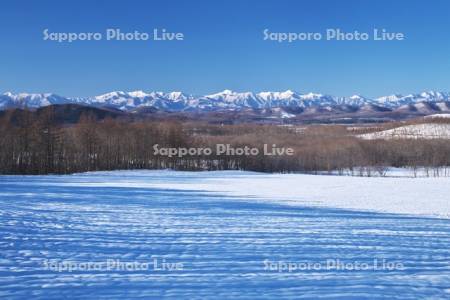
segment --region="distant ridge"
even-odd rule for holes
[[[12,108],[28,108],[32,109],[57,104],[77,104],[98,107],[108,107],[130,112],[138,109],[151,107],[158,110],[171,112],[192,111],[209,111],[253,109],[284,108],[313,108],[329,110],[336,107],[351,107],[359,109],[390,110],[397,109],[412,110],[421,108],[416,106],[421,103],[435,104],[437,108],[447,106],[446,102],[450,102],[450,93],[430,91],[417,94],[385,96],[373,99],[358,95],[347,97],[339,97],[315,93],[301,93],[290,90],[282,92],[237,92],[226,90],[213,94],[197,96],[181,92],[145,92],[140,90],[131,92],[115,91],[94,97],[76,98],[64,97],[52,93],[32,94],[22,93],[16,94],[9,92],[0,95],[0,110]]]

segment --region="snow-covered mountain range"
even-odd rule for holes
[[[312,93],[300,93],[289,90],[282,92],[262,92],[258,93],[246,92],[236,92],[229,90],[207,95],[198,96],[179,92],[154,92],[134,91],[130,92],[116,91],[93,97],[77,98],[64,97],[50,93],[44,94],[29,94],[25,93],[15,94],[9,92],[0,95],[0,110],[19,107],[36,108],[56,104],[69,104],[69,103],[100,107],[110,107],[126,111],[134,111],[141,108],[152,107],[164,111],[204,111],[227,110],[238,110],[252,108],[260,109],[281,107],[300,108],[304,109],[313,108],[327,109],[331,107],[342,106],[356,107],[362,109],[373,107],[392,109],[421,105],[429,103],[449,107],[446,103],[450,101],[450,93],[430,91],[417,94],[403,95],[391,95],[372,99],[357,95],[346,97],[341,97]]]

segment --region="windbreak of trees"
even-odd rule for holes
[[[62,174],[88,171],[126,169],[154,169],[169,168],[181,170],[221,170],[230,169],[269,172],[320,172],[327,171],[350,172],[355,175],[370,175],[376,173],[383,175],[387,167],[407,167],[412,169],[425,168],[430,175],[439,176],[444,175],[445,167],[450,166],[450,142],[446,140],[362,140],[352,136],[343,126],[310,126],[300,132],[287,128],[270,125],[212,125],[196,123],[158,122],[143,121],[133,122],[108,119],[99,122],[92,115],[86,114],[82,116],[77,124],[66,126],[55,124],[52,109],[36,118],[33,114],[23,114],[17,122],[13,123],[4,118],[0,120],[0,174],[44,174],[55,173]],[[210,148],[215,149],[217,144],[229,144],[234,148],[246,146],[259,149],[259,154],[254,156],[226,155],[189,155],[182,157],[171,157],[155,155],[153,145],[169,148]],[[294,148],[294,155],[266,156],[263,152],[264,144]]]

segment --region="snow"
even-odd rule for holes
[[[310,93],[303,95],[303,98],[306,99],[314,99],[321,98],[325,95],[310,92]]]
[[[433,139],[450,139],[450,124],[444,124],[427,123],[421,124],[408,125],[395,128],[387,130],[359,135],[360,138],[367,139]]]
[[[432,115],[426,116],[423,118],[428,119],[442,119],[440,118],[445,119],[450,118],[450,114],[434,114]]]
[[[172,92],[165,94],[164,95],[165,98],[176,101],[184,100],[188,100],[194,98],[192,95],[189,95],[179,91],[176,91]]]
[[[412,105],[427,103],[431,102],[436,104],[436,110],[444,112],[450,110],[446,103],[450,100],[450,94],[446,93],[429,91],[418,94],[411,94],[406,96],[394,95],[371,99],[358,95],[347,97],[340,97],[311,92],[302,94],[289,89],[283,92],[269,91],[256,93],[250,92],[237,92],[227,89],[221,92],[205,95],[196,96],[176,91],[167,93],[161,92],[147,92],[140,90],[130,92],[116,91],[88,98],[73,98],[63,97],[52,94],[29,94],[25,93],[15,94],[9,92],[0,95],[0,107],[6,108],[13,107],[26,103],[28,107],[39,107],[54,104],[75,103],[89,105],[106,105],[125,110],[131,110],[140,107],[154,106],[158,108],[173,111],[204,109],[230,109],[253,108],[271,108],[287,106],[308,107],[321,107],[339,105],[349,105],[361,107],[367,104],[373,104],[394,109],[400,108],[407,109]],[[424,106],[426,112],[431,109]],[[179,102],[173,106],[174,101]]]
[[[379,104],[391,108],[397,108],[401,106],[412,104],[416,104],[422,102],[438,102],[449,101],[450,97],[450,94],[443,92],[428,91],[417,94],[411,94],[404,96],[400,94],[396,94],[388,96],[383,96],[375,99]]]
[[[322,176],[266,174],[238,172],[113,171],[109,172],[95,172],[65,176],[0,176],[0,296],[5,299],[24,299],[31,298],[50,299],[71,298],[84,299],[153,298],[186,299],[325,298],[356,299],[446,299],[450,294],[450,224],[449,219],[422,217],[430,213],[428,206],[441,207],[442,212],[449,211],[443,200],[448,193],[448,178],[365,178]],[[109,260],[142,264],[156,260],[183,264],[183,269],[173,271],[125,269],[77,269],[70,271],[45,268],[45,263],[99,264]],[[400,269],[341,269],[325,268],[325,262],[331,259],[354,265],[361,262],[372,266],[374,260],[400,264]],[[273,270],[265,268],[265,262],[318,265],[324,269]],[[376,211],[417,213],[416,217],[409,215],[357,211],[371,207]],[[340,203],[353,209],[335,209]]]
[[[285,119],[286,118],[294,118],[296,115],[288,113],[283,111],[282,113],[281,111],[281,118]]]
[[[135,183],[120,183],[126,186],[143,187],[183,190],[199,190],[237,197],[251,198],[255,201],[268,201],[274,203],[302,206],[314,206],[378,212],[406,214],[450,218],[450,178],[410,178],[397,170],[395,175],[399,177],[363,177],[341,176],[296,174],[263,174],[259,173],[226,171],[218,172],[209,172],[205,180],[193,180],[178,182],[163,182],[141,183],[144,185],[135,185]],[[203,178],[204,174],[200,173],[179,172],[184,175]],[[96,183],[88,186],[98,186]],[[107,182],[105,186],[111,186]]]
[[[140,97],[142,98],[147,96],[149,95],[144,92],[145,91],[140,90],[136,90],[138,91],[129,92],[129,95],[133,97]]]

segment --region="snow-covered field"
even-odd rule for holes
[[[258,298],[423,299],[445,299],[450,297],[450,187],[448,178],[372,178],[328,176],[264,174],[242,172],[115,171],[89,173],[66,176],[0,176],[0,299],[53,299],[68,298],[91,299],[161,298],[188,299]]]
[[[138,186],[157,188],[181,190],[198,190],[245,199],[254,199],[251,201],[261,201],[292,205],[325,207],[367,211],[408,214],[437,217],[450,218],[450,177],[430,178],[411,178],[404,176],[409,173],[396,169],[389,172],[396,177],[385,177],[371,178],[347,176],[310,175],[302,174],[269,174],[246,172],[223,171],[219,172],[208,172],[208,176],[199,180],[189,180],[161,182],[154,181],[137,183]],[[108,174],[114,176],[121,176],[132,173],[123,170],[122,173],[113,172]],[[125,181],[121,183],[126,186],[136,186],[136,182],[129,182]],[[188,176],[196,176],[189,172],[179,172]],[[97,186],[97,182],[87,184]],[[107,187],[111,183],[104,183]]]

